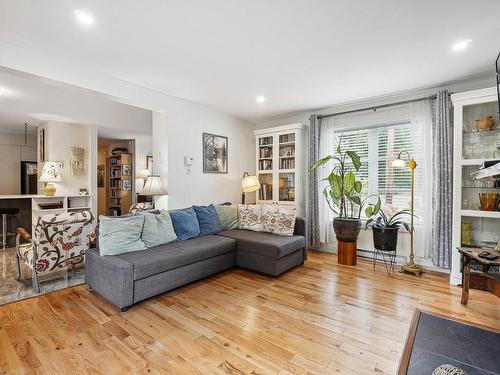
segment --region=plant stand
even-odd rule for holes
[[[352,266],[357,264],[357,242],[346,242],[339,240],[338,243],[338,264]]]
[[[375,271],[376,263],[379,257],[377,256],[380,254],[385,266],[387,272],[389,276],[394,272],[394,268],[396,256],[396,251],[390,251],[375,249],[374,253],[373,262],[373,268]]]

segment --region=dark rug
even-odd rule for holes
[[[500,374],[500,333],[487,329],[425,313],[417,310],[414,317],[401,362],[398,374],[419,375],[430,375],[439,365],[450,364],[463,370],[469,375],[485,375]]]

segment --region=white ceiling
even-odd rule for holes
[[[124,133],[144,134],[151,135],[152,131],[151,111],[119,103],[101,94],[87,90],[4,68],[0,68],[0,129],[15,132],[23,132],[25,122],[32,126],[37,126],[41,123],[49,120],[97,126],[99,134],[103,136],[114,136],[118,138]]]
[[[479,75],[494,74],[493,64],[500,47],[500,0],[471,1],[467,0],[372,0],[368,1],[336,0],[125,0],[116,1],[88,0],[1,0],[0,5],[0,41],[34,49],[59,61],[92,68],[109,75],[172,95],[203,103],[239,117],[256,120],[282,113],[327,106],[343,102],[449,82]],[[72,11],[77,8],[91,11],[96,18],[93,27],[84,27],[76,23]],[[469,49],[459,54],[450,50],[451,43],[464,38],[472,38]],[[255,97],[261,94],[268,98],[266,104],[256,104]]]

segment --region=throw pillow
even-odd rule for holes
[[[144,216],[107,217],[102,215],[98,218],[100,219],[99,230],[99,251],[101,256],[112,255],[116,255],[124,253],[143,250],[147,249],[144,243],[141,239],[144,221]]]
[[[234,205],[219,205],[215,207],[220,221],[221,230],[225,230],[234,229],[238,228],[238,206]]]
[[[192,206],[196,213],[200,228],[200,235],[206,235],[213,234],[217,233],[221,231],[221,227],[218,215],[216,210],[213,204],[207,206]]]
[[[167,211],[162,210],[157,214],[146,211],[139,212],[138,215],[144,216],[144,224],[141,237],[143,241],[148,248],[172,242],[176,240],[177,236],[174,229],[170,215]]]
[[[242,229],[256,231],[262,231],[262,223],[261,219],[262,213],[262,204],[252,205],[248,205],[238,204],[238,214],[239,228]]]
[[[178,240],[185,240],[199,236],[200,232],[200,228],[196,213],[192,207],[187,209],[170,211],[169,213],[172,220],[173,226]]]
[[[292,236],[294,233],[296,217],[296,208],[292,207],[289,208],[287,207],[275,205],[262,205],[262,231],[280,235]]]

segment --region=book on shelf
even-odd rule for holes
[[[262,146],[272,145],[273,141],[272,136],[271,137],[267,137],[259,138],[259,145]]]
[[[268,158],[272,157],[272,148],[270,147],[261,147],[259,151],[259,157],[262,158]]]
[[[272,168],[272,160],[260,160],[259,163],[259,170],[271,170]]]
[[[291,159],[282,159],[280,162],[280,169],[294,169],[295,167],[295,159],[293,158],[289,158]]]

